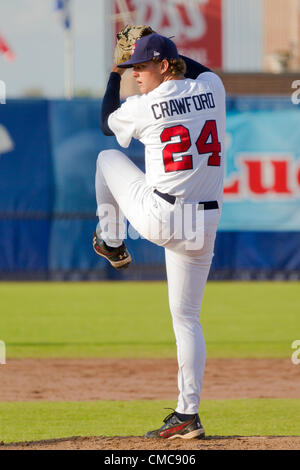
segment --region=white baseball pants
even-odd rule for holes
[[[108,245],[115,247],[120,246],[126,234],[126,218],[135,229],[145,238],[165,248],[169,301],[177,347],[179,396],[176,411],[183,414],[194,414],[198,413],[199,404],[206,358],[206,348],[200,320],[200,313],[202,298],[212,259],[215,237],[220,215],[220,209],[202,211],[204,218],[204,244],[198,249],[187,249],[184,233],[180,239],[175,237],[169,223],[176,209],[181,203],[178,197],[174,206],[153,192],[154,188],[146,184],[145,174],[137,168],[127,156],[118,150],[105,150],[99,154],[97,162],[96,179],[96,193],[99,221],[97,232]]]

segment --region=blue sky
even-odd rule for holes
[[[14,62],[8,62],[0,55],[0,79],[6,83],[7,97],[19,97],[27,90],[33,88],[40,88],[47,97],[62,97],[64,93],[64,31],[58,15],[53,8],[54,0],[0,0],[0,31],[12,48],[16,56]],[[109,70],[105,63],[105,54],[112,49],[103,26],[108,23],[104,21],[105,16],[104,5],[105,0],[72,0],[74,47],[74,88],[88,88],[101,95],[104,89]]]

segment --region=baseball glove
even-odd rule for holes
[[[137,40],[144,36],[154,33],[154,32],[150,26],[142,25],[126,25],[117,35],[117,43],[115,47],[114,54],[114,64],[120,64],[130,59],[131,55],[132,48],[136,41]]]

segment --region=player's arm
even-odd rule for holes
[[[114,65],[108,81],[105,93],[103,98],[101,112],[100,127],[104,135],[111,136],[115,135],[109,127],[108,124],[108,119],[110,114],[120,107],[120,88],[121,76],[125,70],[117,67]]]
[[[181,58],[185,61],[186,65],[186,70],[185,77],[188,78],[195,79],[201,74],[205,72],[211,72],[211,70],[205,66],[187,57],[180,55]]]

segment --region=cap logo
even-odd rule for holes
[[[131,55],[133,55],[135,51],[136,47],[136,44],[134,44],[132,48]]]
[[[153,54],[154,57],[159,56],[160,56],[160,52],[156,51],[154,51]]]

